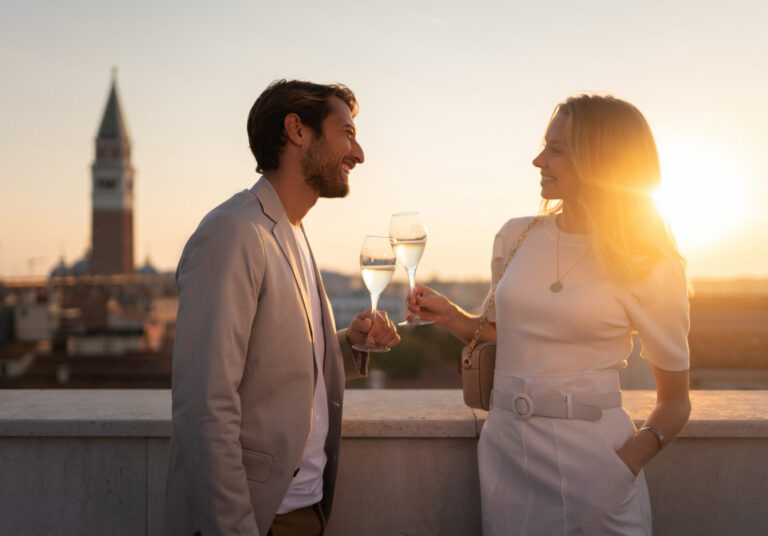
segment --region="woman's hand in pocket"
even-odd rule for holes
[[[642,466],[638,466],[632,456],[631,452],[631,448],[629,448],[629,443],[628,443],[617,452],[616,453],[620,459],[628,468],[634,476],[637,476],[642,468]]]

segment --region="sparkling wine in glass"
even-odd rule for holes
[[[409,279],[410,290],[414,291],[416,269],[421,258],[426,244],[427,234],[427,229],[418,211],[412,211],[393,214],[390,223],[390,240],[397,257],[405,268]],[[402,322],[398,325],[405,326],[409,325],[414,326],[432,324],[434,321],[423,320],[416,315],[409,321]]]
[[[389,283],[394,273],[396,265],[396,257],[391,245],[389,237],[368,235],[364,239],[360,255],[360,264],[363,280],[371,296],[371,304],[372,318],[376,318],[377,306],[380,295]],[[357,350],[371,352],[386,352],[390,350],[386,345],[371,342],[351,346]]]

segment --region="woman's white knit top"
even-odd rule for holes
[[[523,376],[579,373],[588,371],[623,368],[632,349],[631,333],[638,332],[642,345],[642,356],[661,369],[678,372],[689,367],[687,336],[689,328],[689,310],[686,280],[682,263],[664,259],[658,262],[648,277],[633,288],[622,287],[600,274],[585,235],[568,234],[558,230],[554,215],[544,217],[534,226],[510,263],[496,291],[495,307],[489,313],[489,321],[495,322],[498,333],[496,371],[503,374]],[[494,241],[492,260],[492,281],[496,281],[512,247],[531,218],[513,218],[501,228]],[[563,288],[559,293],[550,292],[550,285],[557,280],[557,253],[559,231],[559,271]]]

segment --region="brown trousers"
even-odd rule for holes
[[[311,506],[304,507],[294,511],[283,514],[276,514],[269,532],[267,536],[323,536],[326,526],[326,520],[319,503]]]

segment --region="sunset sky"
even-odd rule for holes
[[[320,267],[356,274],[359,249],[364,234],[386,234],[391,212],[420,209],[431,231],[418,278],[487,279],[493,235],[507,219],[537,212],[539,200],[538,172],[530,163],[537,152],[552,108],[570,94],[585,90],[612,93],[637,105],[646,116],[657,138],[665,184],[657,199],[676,231],[692,277],[768,276],[768,161],[768,31],[768,5],[761,1],[535,2],[388,2],[376,8],[360,2],[224,2],[110,2],[74,1],[5,2],[0,32],[0,277],[47,273],[62,255],[68,264],[82,257],[90,242],[90,167],[94,158],[94,139],[106,103],[112,66],[117,66],[119,92],[132,143],[136,176],[135,233],[136,264],[148,256],[158,268],[173,270],[186,240],[206,211],[257,180],[245,130],[247,112],[258,94],[275,78],[296,78],[349,84],[361,102],[357,126],[367,160],[350,174],[351,194],[344,200],[320,200],[304,221]]]

